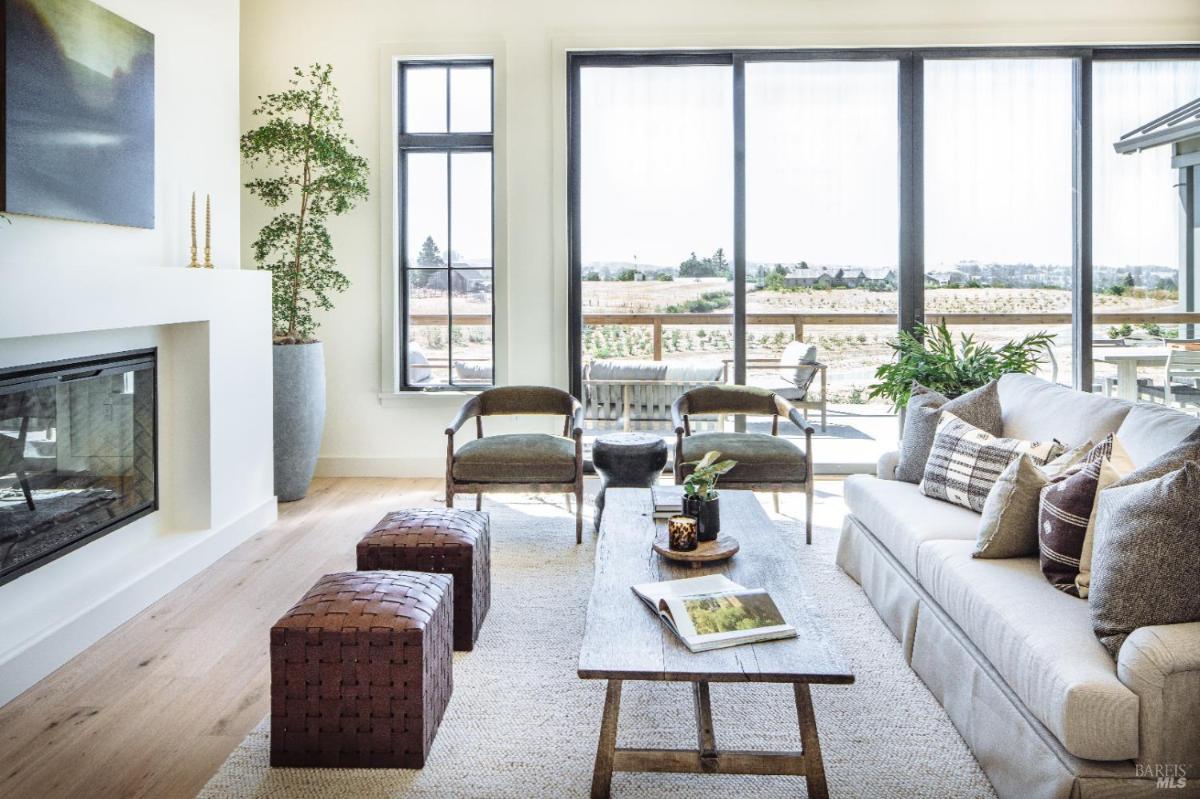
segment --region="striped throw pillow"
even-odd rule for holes
[[[1041,490],[1038,524],[1039,561],[1043,574],[1054,587],[1072,596],[1088,598],[1090,588],[1096,517],[1100,494],[1134,469],[1132,463],[1119,441],[1111,434],[1092,449],[1079,466],[1055,478]]]
[[[1060,454],[1063,448],[1057,441],[1043,443],[996,437],[965,422],[952,413],[943,411],[920,487],[926,496],[957,504],[981,513],[990,491],[1008,465],[1023,454],[1028,455],[1035,465],[1041,466]]]

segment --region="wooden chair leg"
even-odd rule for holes
[[[446,508],[454,508],[454,492],[447,486],[445,501]]]
[[[814,500],[813,480],[810,478],[806,483],[805,491],[806,493],[806,512],[805,516],[806,534],[806,544],[811,546],[812,540],[812,523]]]
[[[577,545],[582,543],[583,509],[583,489],[580,485],[576,490],[575,496],[576,514],[576,541]]]
[[[26,502],[28,510],[33,513],[36,509],[31,490],[30,484],[24,471],[17,471],[16,474]]]
[[[481,493],[476,494],[475,511],[481,511],[482,502],[483,494]]]

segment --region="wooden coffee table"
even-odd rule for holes
[[[649,489],[610,488],[596,552],[595,574],[578,668],[579,678],[609,680],[594,768],[591,797],[609,797],[613,771],[713,774],[774,774],[804,776],[812,799],[828,796],[809,684],[852,684],[854,676],[829,635],[828,629],[803,589],[803,577],[790,548],[749,491],[721,491],[722,531],[736,536],[742,548],[732,560],[700,569],[665,561],[650,549],[656,532]],[[692,654],[631,590],[633,584],[699,576],[719,572],[748,588],[767,588],[785,619],[798,629],[797,638]],[[803,750],[796,752],[722,750],[717,747],[710,702],[710,682],[792,683]],[[682,681],[692,683],[698,745],[696,749],[641,749],[616,747],[622,683],[626,680]]]

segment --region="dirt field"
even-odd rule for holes
[[[819,360],[828,366],[830,398],[840,402],[860,402],[877,366],[892,357],[889,343],[896,337],[894,324],[874,326],[806,325],[805,340],[817,346]],[[732,291],[732,282],[715,278],[666,282],[584,282],[583,313],[654,313],[719,290]],[[926,313],[987,313],[996,314],[1069,313],[1072,294],[1064,289],[926,289]],[[747,304],[749,313],[896,313],[896,293],[847,289],[785,292],[758,290],[748,291]],[[667,326],[663,330],[664,357],[671,359],[710,360],[732,359],[732,326]],[[586,326],[584,337],[584,361],[602,358],[652,358],[652,334],[649,326]],[[988,325],[957,328],[993,345],[1045,330],[1056,337],[1055,361],[1044,364],[1042,376],[1068,380],[1071,373],[1071,338],[1069,326]],[[752,325],[748,331],[748,351],[751,359],[774,359],[793,338],[792,327]],[[1100,295],[1095,298],[1096,311],[1169,309],[1173,301]],[[1098,328],[1096,336],[1104,336],[1106,331]]]

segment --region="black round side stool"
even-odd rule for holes
[[[605,499],[605,490],[609,487],[649,487],[655,484],[667,462],[668,450],[666,443],[661,437],[647,433],[633,432],[622,432],[600,436],[594,441],[592,458],[595,469],[601,480],[601,488],[595,500],[595,527],[599,530]]]

